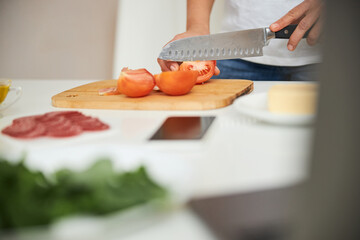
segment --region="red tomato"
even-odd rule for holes
[[[126,95],[130,97],[140,97],[148,95],[153,89],[155,85],[155,80],[153,75],[145,69],[129,70],[131,69],[124,68],[121,72],[120,76],[117,83],[117,88],[119,92]]]
[[[196,82],[197,84],[202,83],[208,80],[213,76],[215,72],[216,62],[215,60],[211,60],[209,61],[187,61],[183,62],[180,66],[180,71],[187,71],[189,70],[198,71],[199,74]]]
[[[156,86],[157,85],[161,91],[169,95],[173,95],[174,96],[187,94],[192,89],[196,82],[197,81],[198,73],[197,71],[166,71],[168,72],[163,72],[155,75]]]

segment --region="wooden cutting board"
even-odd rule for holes
[[[249,80],[238,80],[221,79],[217,80],[210,80],[204,84],[195,85],[191,92],[185,95],[179,96],[169,96],[156,89],[147,96],[139,98],[131,98],[124,95],[100,96],[97,90],[104,88],[116,86],[116,80],[106,80],[94,82],[67,90],[52,97],[52,105],[56,107],[65,108],[96,109],[115,109],[138,110],[203,110],[221,108],[229,105],[239,96],[249,93],[253,90],[253,82]]]

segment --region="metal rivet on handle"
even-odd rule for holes
[[[284,32],[286,35],[290,32],[286,29],[285,28]]]

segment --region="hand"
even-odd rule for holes
[[[175,71],[179,70],[179,66],[180,64],[179,62],[169,61],[157,58],[159,59],[157,59],[159,66],[160,64],[161,71]],[[204,34],[199,34],[192,32],[183,32],[185,33],[178,34],[171,40],[166,44],[166,45],[173,41],[184,38],[201,35],[206,35]]]
[[[160,64],[161,71],[178,71],[180,66],[181,62],[167,61],[168,60],[159,59],[159,58],[157,59],[159,66]],[[177,35],[170,41],[167,44],[173,41],[184,38],[195,36],[210,34],[207,32],[208,33],[203,33],[187,31],[187,32],[182,33]],[[219,71],[218,67],[215,67],[215,75],[219,75],[220,73],[220,69]]]
[[[287,48],[291,51],[295,50],[298,44],[304,35],[306,31],[312,28],[308,35],[307,40],[308,45],[315,45],[319,38],[321,31],[321,15],[323,4],[322,0],[304,0],[303,2],[292,9],[285,15],[274,23],[270,25],[270,30],[274,32],[278,31],[291,24],[299,24],[295,30],[292,34],[288,42]]]

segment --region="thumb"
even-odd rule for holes
[[[220,73],[220,71],[218,67],[216,66],[215,65],[214,75],[219,75]]]

